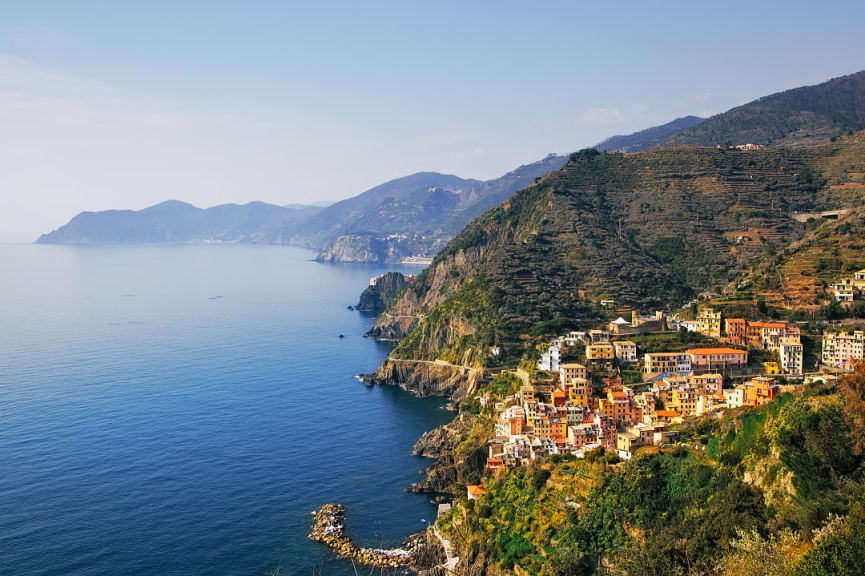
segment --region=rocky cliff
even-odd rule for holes
[[[396,358],[388,358],[374,373],[363,376],[364,382],[370,385],[395,385],[412,392],[419,396],[440,396],[449,398],[454,401],[460,401],[475,387],[483,374],[479,371],[469,368],[428,361],[405,360]]]
[[[486,464],[487,448],[484,441],[488,433],[488,423],[482,421],[472,414],[460,413],[454,420],[447,424],[425,433],[414,446],[414,454],[437,459],[435,463],[427,469],[424,479],[412,485],[408,491],[422,493],[461,493],[465,485],[478,482]],[[478,434],[478,429],[484,432]]]
[[[389,272],[375,279],[375,283],[368,286],[361,295],[358,303],[355,307],[356,310],[371,312],[382,312],[400,293],[409,283],[412,277],[408,278],[400,272]]]
[[[409,256],[423,254],[425,250],[430,250],[432,255],[443,246],[444,242],[429,244],[413,236],[377,236],[372,234],[361,233],[341,235],[317,255],[316,260],[321,262],[372,263],[399,263]]]

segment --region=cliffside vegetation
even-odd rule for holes
[[[749,143],[767,146],[785,146],[825,142],[841,136],[844,132],[865,129],[865,71],[832,79],[818,85],[801,87],[766,96],[706,119],[690,116],[628,135],[614,136],[596,145],[597,150],[628,152],[638,152],[661,146],[693,145],[712,146],[728,143],[736,145]]]
[[[764,97],[709,118],[694,126],[673,134],[662,143],[666,146],[675,145],[714,145],[730,141],[735,144],[786,145],[822,142],[841,135],[848,130],[861,130],[865,125],[865,70],[857,73],[832,79],[821,84],[796,88]]]
[[[864,556],[863,459],[856,447],[855,413],[847,412],[836,389],[814,386],[799,396],[788,395],[771,405],[728,412],[721,421],[710,418],[696,421],[682,430],[683,446],[641,449],[627,464],[599,449],[583,460],[554,456],[527,468],[507,470],[486,481],[486,495],[476,501],[463,500],[440,524],[459,545],[463,573],[509,572],[518,567],[531,574],[607,574],[614,575],[699,574],[855,574]],[[865,379],[861,372],[843,384],[845,394],[862,392],[852,382]]]

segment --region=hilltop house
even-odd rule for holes
[[[851,302],[856,299],[860,299],[865,293],[865,269],[853,273],[854,277],[841,278],[836,284],[832,285],[835,295],[835,299],[842,302]]]

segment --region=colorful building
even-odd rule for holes
[[[748,359],[747,351],[740,350],[732,348],[718,347],[720,348],[696,348],[687,350],[687,353],[690,357],[693,370],[717,370],[723,372],[730,370],[742,369],[747,365]]]
[[[560,386],[563,388],[569,383],[577,379],[586,379],[588,374],[586,366],[578,363],[565,363],[560,365],[559,373],[560,377]]]
[[[721,325],[722,315],[720,311],[716,312],[713,308],[705,308],[699,311],[697,319],[697,331],[704,335],[716,338],[720,338],[721,334]]]
[[[725,326],[726,340],[730,345],[745,347],[747,343],[746,320],[741,318],[729,318],[725,320]]]
[[[684,352],[671,352],[667,353],[645,353],[644,358],[643,372],[647,375],[654,375],[663,373],[687,376],[692,370],[692,360],[689,354]]]
[[[851,334],[847,332],[831,333],[824,333],[822,340],[821,362],[825,365],[850,371],[857,362],[865,361],[865,331],[856,331]]]
[[[615,356],[618,361],[624,363],[632,363],[637,361],[637,345],[632,341],[615,341],[613,344],[615,352]]]

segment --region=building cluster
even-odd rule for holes
[[[748,346],[777,353],[781,370],[786,374],[793,375],[801,375],[803,371],[803,364],[804,356],[800,328],[788,322],[762,321],[747,321],[741,318],[726,318],[725,323],[725,340],[730,344],[740,346]]]
[[[647,352],[641,356],[635,342],[619,338],[626,334],[639,333],[647,324],[654,333],[668,330],[667,318],[661,313],[630,322],[619,319],[609,325],[609,330],[574,331],[552,340],[541,355],[537,366],[545,374],[522,386],[518,393],[496,404],[495,437],[490,441],[487,465],[493,470],[530,461],[542,455],[569,453],[579,456],[597,447],[614,450],[624,459],[629,459],[636,448],[668,441],[677,434],[668,428],[685,418],[703,415],[728,407],[722,384],[724,375],[737,374],[747,367],[748,351],[727,347],[692,348],[681,352]],[[616,366],[640,368],[647,388],[640,392],[624,384],[616,370]],[[564,362],[568,347],[584,346],[584,362]]]
[[[674,440],[677,434],[668,427],[688,417],[698,416],[726,408],[728,404],[722,386],[723,376],[719,373],[690,373],[686,375],[670,375],[654,382],[645,391],[636,392],[615,376],[608,376],[595,383],[591,381],[588,366],[577,363],[560,364],[557,379],[538,380],[532,384],[521,386],[518,393],[496,404],[495,437],[490,441],[487,466],[494,471],[501,467],[523,464],[540,456],[569,453],[580,456],[597,447],[614,450],[624,459],[629,459],[636,448]]]
[[[678,321],[678,326],[725,342],[733,346],[744,348],[755,348],[772,352],[778,354],[780,371],[788,375],[803,375],[804,354],[799,327],[788,322],[776,321],[750,321],[743,318],[723,318],[722,313],[711,308],[699,309],[696,321]]]
[[[847,277],[840,279],[837,283],[832,286],[836,300],[842,302],[850,302],[861,299],[865,296],[865,270],[861,270],[854,273],[853,277]]]
[[[839,332],[835,333],[825,332],[822,338],[821,362],[825,365],[834,368],[845,370],[851,370],[856,363],[865,361],[865,332],[860,331],[851,332]]]
[[[542,372],[513,395],[496,403],[495,437],[490,441],[487,465],[493,470],[523,463],[543,455],[568,453],[580,456],[597,447],[616,451],[621,458],[628,460],[637,448],[674,440],[677,434],[672,427],[687,418],[745,406],[758,406],[774,401],[783,387],[770,375],[802,375],[804,355],[800,327],[789,322],[724,318],[721,312],[708,307],[699,309],[694,321],[683,321],[660,312],[645,317],[633,312],[631,321],[619,317],[602,330],[574,331],[552,340],[541,355],[538,367]],[[865,359],[865,331],[823,333],[822,364],[846,371]],[[717,339],[719,345],[669,352],[641,351],[628,335],[679,329],[684,328]],[[777,358],[764,363],[765,375],[748,369],[748,349],[771,351]],[[638,369],[642,377],[640,392],[622,382],[620,368]],[[848,284],[856,291],[865,290],[865,271],[861,271]],[[567,361],[569,347],[581,346],[580,363]],[[738,385],[723,388],[724,377],[737,377]]]

